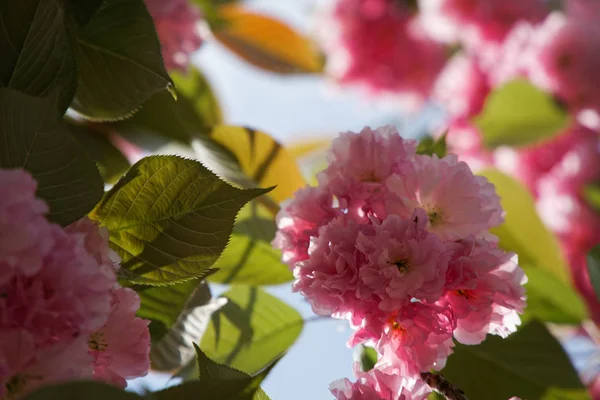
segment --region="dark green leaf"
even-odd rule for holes
[[[103,2],[103,0],[66,0],[67,6],[68,11],[72,14],[79,25],[83,26],[89,22],[98,10],[100,6]]]
[[[109,229],[111,245],[122,258],[122,278],[134,284],[171,284],[206,275],[223,250],[231,233],[236,214],[246,202],[269,191],[264,189],[239,190],[224,182],[198,162],[174,156],[152,156],[139,161],[107,194],[91,215]]]
[[[600,243],[587,253],[587,267],[591,282],[595,292],[598,299],[600,299]]]
[[[179,371],[194,359],[195,352],[192,344],[199,341],[204,333],[209,323],[212,313],[224,305],[225,299],[212,299],[208,285],[204,282],[198,284],[197,279],[175,285],[158,287],[150,287],[140,293],[142,304],[138,312],[139,316],[152,320],[151,327],[154,323],[163,328],[151,330],[153,342],[151,353],[152,369],[160,371]]]
[[[583,388],[577,374],[561,346],[543,324],[534,320],[528,323],[520,330],[505,339],[495,336],[489,336],[482,344],[475,346],[457,345],[442,372],[452,383],[463,390],[470,399],[505,400],[515,395],[524,399],[540,399],[550,388],[569,389],[579,389]]]
[[[142,399],[138,395],[124,391],[111,385],[95,381],[91,382],[72,382],[59,385],[45,386],[24,397],[23,400],[79,400],[83,399],[88,400],[138,400]]]
[[[130,164],[126,157],[112,143],[106,134],[95,130],[84,124],[77,123],[71,120],[67,120],[70,133],[80,142],[90,156],[96,163],[101,174],[105,182],[112,184],[116,182],[129,168]]]
[[[75,64],[72,47],[65,26],[65,13],[59,0],[18,0],[18,1],[0,1],[0,53],[2,57],[0,64],[0,87],[12,88],[33,96],[45,96],[59,92],[59,101],[55,107],[60,114],[64,113],[70,104],[74,94],[76,85]]]
[[[554,101],[552,97],[538,88],[527,80],[519,79],[508,83],[493,90],[487,98],[482,113],[475,118],[474,122],[482,130],[484,142],[490,149],[502,145],[515,146],[523,146],[537,143],[555,136],[569,125],[569,117],[567,111]]]
[[[235,286],[224,295],[229,301],[223,308],[213,314],[212,321],[203,338],[200,346],[207,355],[216,361],[251,374],[261,370],[286,351],[295,341],[302,330],[303,324],[303,317],[295,310],[275,297],[256,287],[240,286]]]
[[[542,321],[563,324],[578,324],[588,318],[586,307],[580,295],[573,289],[571,285],[563,282],[545,270],[531,266],[523,265],[525,271],[528,278],[528,283],[526,284],[527,296],[527,306],[523,319],[535,318]]]
[[[171,80],[163,64],[160,45],[154,27],[153,21],[146,8],[143,0],[104,0],[101,6],[90,21],[78,31],[76,51],[79,80],[73,108],[87,118],[98,120],[112,120],[124,118],[130,115],[155,93],[170,87]]]
[[[583,195],[588,204],[596,211],[600,212],[600,181],[595,183],[586,185],[583,191]]]
[[[94,163],[88,156],[83,148],[69,133],[63,121],[54,111],[56,104],[56,97],[37,98],[9,89],[0,89],[0,142],[5,144],[4,151],[0,151],[0,168],[14,168],[21,167],[29,171],[38,182],[37,195],[46,201],[50,208],[49,219],[62,225],[66,225],[80,218],[89,212],[101,198],[103,193],[103,182]]]
[[[225,283],[235,283],[255,285],[271,285],[284,283],[293,280],[293,275],[288,266],[281,262],[281,252],[273,248],[270,242],[274,239],[276,226],[271,213],[259,204],[257,200],[252,200],[239,213],[229,244],[215,265],[217,272],[207,279],[212,282]]]
[[[360,351],[360,359],[361,367],[362,371],[366,372],[371,370],[375,365],[377,363],[378,357],[377,351],[371,347],[367,347],[361,344]]]
[[[435,154],[440,158],[444,157],[447,153],[446,136],[445,134],[437,140],[432,137],[427,135],[421,139],[418,145],[417,149],[417,153],[431,156]]]

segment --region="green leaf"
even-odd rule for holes
[[[499,247],[517,253],[519,258],[519,264],[526,265],[533,265],[545,270],[566,284],[570,283],[567,264],[560,250],[557,239],[545,226],[538,216],[532,196],[526,188],[514,179],[494,169],[481,171],[480,175],[484,176],[496,187],[496,191],[501,199],[501,204],[506,213],[505,221],[502,225],[490,231],[500,239]]]
[[[435,154],[440,158],[444,157],[447,153],[446,134],[436,140],[432,137],[427,135],[422,138],[419,143],[417,149],[417,153],[431,156]]]
[[[67,10],[72,14],[79,25],[83,26],[88,23],[98,10],[103,2],[103,0],[67,0]]]
[[[374,348],[361,345],[360,350],[360,357],[361,369],[365,372],[370,371],[374,367],[378,360],[378,356],[377,352]]]
[[[132,114],[155,93],[171,87],[171,80],[163,64],[160,44],[157,37],[152,18],[148,12],[143,0],[104,0],[102,4],[91,20],[78,31],[76,42],[76,56],[79,79],[76,95],[72,107],[83,116],[96,120],[112,120],[124,118]]]
[[[138,312],[139,316],[152,320],[150,327],[153,343],[150,356],[153,370],[170,372],[179,371],[193,360],[195,355],[194,343],[198,342],[201,338],[209,324],[212,313],[224,305],[226,300],[221,298],[212,299],[209,287],[206,282],[199,283],[194,280],[175,285],[158,287],[148,287],[140,293],[142,303]],[[152,324],[158,324],[164,329],[155,329],[153,334]],[[157,337],[156,332],[164,334]]]
[[[69,134],[63,120],[53,111],[57,105],[55,97],[37,98],[9,89],[1,88],[0,93],[0,142],[5,144],[4,151],[0,151],[0,168],[15,168],[22,167],[31,173],[38,183],[37,195],[48,203],[50,210],[47,218],[64,226],[86,215],[97,203],[103,195],[103,182],[94,163],[88,156],[80,144]]]
[[[464,391],[467,397],[474,399],[505,400],[513,396],[517,396],[524,399],[540,399],[549,388],[570,389],[581,389],[583,386],[562,347],[542,323],[534,320],[528,323],[520,330],[505,339],[495,336],[489,336],[482,344],[475,346],[457,345],[442,372],[449,381]]]
[[[216,272],[207,279],[212,282],[223,283],[233,283],[255,285],[272,285],[285,283],[293,280],[293,275],[288,266],[281,262],[281,252],[273,248],[270,243],[274,239],[276,227],[271,214],[255,200],[251,200],[239,213],[229,244],[215,265]]]
[[[75,93],[76,73],[73,51],[65,26],[65,13],[59,0],[21,0],[17,1],[0,1],[0,52],[2,59],[0,66],[0,87],[8,87],[30,95],[42,97],[55,93],[59,94],[58,104],[54,105],[61,114],[67,109]]]
[[[210,127],[223,123],[223,115],[218,101],[208,81],[203,75],[201,71],[191,65],[185,75],[172,70],[170,74],[175,84],[178,96],[178,100],[182,96],[192,105],[205,126]]]
[[[106,133],[96,131],[85,124],[81,124],[71,120],[67,119],[67,126],[70,132],[85,149],[93,160],[95,161],[102,177],[106,183],[113,184],[129,169],[130,164],[127,158],[113,144],[108,137]]]
[[[174,156],[153,156],[140,160],[105,196],[90,216],[108,227],[111,245],[122,258],[121,277],[131,284],[148,284],[152,285],[171,284],[205,276],[221,254],[231,233],[235,217],[240,208],[249,200],[267,192],[270,189],[259,189],[241,190],[228,185],[198,162]]]
[[[303,325],[303,320],[300,314],[294,309],[273,296],[258,288],[245,286],[235,286],[223,295],[228,299],[228,303],[218,311],[213,314],[212,320],[203,338],[200,346],[205,353],[214,360],[251,374],[261,370],[286,351],[295,341],[301,332]]]
[[[526,284],[527,296],[527,306],[523,319],[527,319],[534,318],[542,321],[563,324],[579,324],[588,317],[586,306],[580,295],[573,289],[571,285],[565,283],[547,271],[539,268],[523,265],[528,278],[528,283]]]
[[[564,389],[550,388],[544,395],[541,400],[591,400],[591,397],[586,389]]]
[[[586,185],[583,190],[583,196],[589,205],[596,211],[600,212],[600,182],[596,182],[591,184]]]
[[[79,400],[83,399],[90,400],[139,400],[140,396],[123,390],[107,384],[95,381],[78,381],[57,385],[44,386],[37,390],[23,397],[23,400]]]
[[[599,244],[589,251],[587,255],[587,267],[589,276],[597,298],[600,299],[600,244]]]
[[[482,132],[484,142],[488,148],[494,148],[502,145],[515,146],[523,146],[537,143],[555,136],[568,126],[570,119],[566,110],[561,107],[550,95],[544,92],[528,81],[523,79],[519,79],[510,82],[492,91],[486,100],[482,113],[475,118],[474,122]]]

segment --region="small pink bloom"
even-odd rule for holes
[[[330,390],[337,400],[425,400],[432,390],[423,381],[414,379],[408,379],[402,376],[396,368],[389,366],[383,366],[379,365],[368,372],[361,372],[358,366],[355,366],[355,374],[358,379],[353,383],[347,379],[338,380],[330,384]]]
[[[167,69],[175,69],[185,71],[189,63],[189,56],[200,47],[203,41],[197,26],[201,16],[200,10],[196,7],[188,3],[188,0],[145,0],[148,10],[154,20],[155,27],[161,44],[163,57]]]
[[[333,205],[333,196],[327,191],[321,188],[307,187],[298,190],[294,195],[294,199],[286,200],[276,218],[278,230],[272,243],[273,247],[282,250],[282,260],[291,267],[296,263],[308,258],[308,251],[311,238],[318,236],[318,229],[341,213]]]
[[[461,161],[466,162],[473,171],[476,172],[493,165],[493,157],[491,153],[485,149],[481,133],[477,127],[464,118],[460,118],[451,121],[448,126],[447,131],[446,140],[448,148],[448,152],[457,155]]]
[[[92,220],[87,217],[83,218],[69,225],[65,229],[68,233],[82,234],[84,238],[84,243],[86,251],[94,258],[99,266],[114,274],[117,272],[120,266],[120,257],[109,247],[108,240],[109,235],[107,227],[101,227],[97,222]]]
[[[399,173],[391,176],[387,182],[388,190],[391,194],[388,203],[388,212],[406,217],[417,207],[425,209],[428,215],[428,230],[436,234],[443,240],[455,240],[485,232],[490,228],[499,225],[503,219],[499,198],[495,191],[494,186],[483,177],[474,175],[466,163],[458,161],[457,156],[449,155],[441,159],[427,156],[416,156],[414,163]]]
[[[430,32],[439,39],[449,42],[459,40],[468,46],[476,49],[483,45],[501,42],[516,22],[523,20],[535,22],[542,20],[549,10],[542,0],[420,0],[419,4],[425,19],[428,23],[424,24]]]
[[[600,15],[593,16],[593,22],[570,17],[564,14],[555,12],[537,27],[533,41],[532,59],[529,65],[529,76],[535,84],[557,95],[572,110],[578,110],[589,108],[600,111],[600,83],[596,78],[597,72],[600,67],[600,54],[597,50],[600,45],[600,29],[596,23]]]
[[[127,386],[126,379],[147,375],[150,365],[150,338],[148,328],[149,321],[136,317],[135,315],[140,305],[140,299],[134,291],[128,288],[119,288],[114,291],[111,311],[105,326],[92,334],[89,339],[89,351],[93,357],[94,377],[123,388]]]
[[[437,80],[433,96],[439,102],[446,107],[447,111],[455,118],[466,117],[470,117],[479,113],[482,109],[485,100],[490,90],[488,79],[483,71],[480,67],[475,57],[460,53],[453,57],[448,63]]]
[[[67,343],[57,343],[36,349],[35,338],[32,334],[24,330],[0,330],[0,398],[17,398],[26,394],[39,386],[92,376],[91,359],[87,352],[87,345],[84,335]]]
[[[416,13],[407,6],[395,0],[337,0],[332,8],[331,13],[322,20],[330,30],[324,29],[323,36],[323,44],[328,57],[328,69],[330,74],[341,83],[357,84],[365,87],[374,92],[392,93],[410,101],[414,105],[421,103],[431,90],[436,77],[445,64],[446,56],[444,47],[430,39],[424,32],[422,24]]]

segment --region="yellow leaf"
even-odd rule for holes
[[[270,17],[254,13],[236,5],[229,5],[219,8],[219,16],[223,22],[214,28],[213,32],[216,39],[233,52],[248,62],[260,68],[279,73],[317,73],[321,71],[323,66],[322,57],[311,42],[285,24]]]
[[[295,161],[285,148],[271,137],[265,133],[242,127],[222,125],[214,128],[211,134],[212,139],[225,147],[235,155],[244,173],[254,181],[258,187],[269,187],[277,185],[268,195],[278,203],[292,196],[295,191],[306,184],[304,179]]]
[[[545,226],[538,216],[532,196],[526,188],[514,179],[494,169],[488,169],[479,174],[485,176],[496,188],[497,193],[501,198],[501,204],[506,213],[505,222],[500,226],[490,231],[500,238],[500,247],[518,254],[520,264],[533,265],[550,273],[564,282],[570,283],[567,263],[559,247],[557,239]]]
[[[288,151],[293,158],[298,159],[303,157],[309,154],[314,152],[328,149],[331,145],[332,140],[318,139],[314,140],[308,141],[292,144],[286,147]]]

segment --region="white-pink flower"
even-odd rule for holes
[[[123,388],[127,386],[126,379],[147,375],[150,365],[150,337],[148,329],[149,321],[140,318],[135,315],[140,306],[140,300],[136,292],[128,288],[120,288],[113,291],[111,312],[106,323],[102,328],[91,334],[89,338],[89,351],[93,358],[93,373],[95,378]]]
[[[87,217],[84,217],[68,226],[64,229],[71,234],[79,234],[83,235],[85,249],[96,261],[100,268],[105,269],[107,273],[116,273],[120,267],[120,258],[116,252],[109,247],[109,237],[108,228],[100,226],[98,222],[92,220]]]
[[[397,214],[406,218],[418,207],[423,208],[428,214],[428,230],[436,234],[443,240],[456,240],[481,233],[501,223],[503,219],[499,198],[494,187],[486,178],[474,175],[466,163],[458,161],[457,156],[449,155],[441,159],[434,156],[416,156],[414,162],[388,179],[387,186],[390,195],[387,202],[387,211],[391,214]]]

